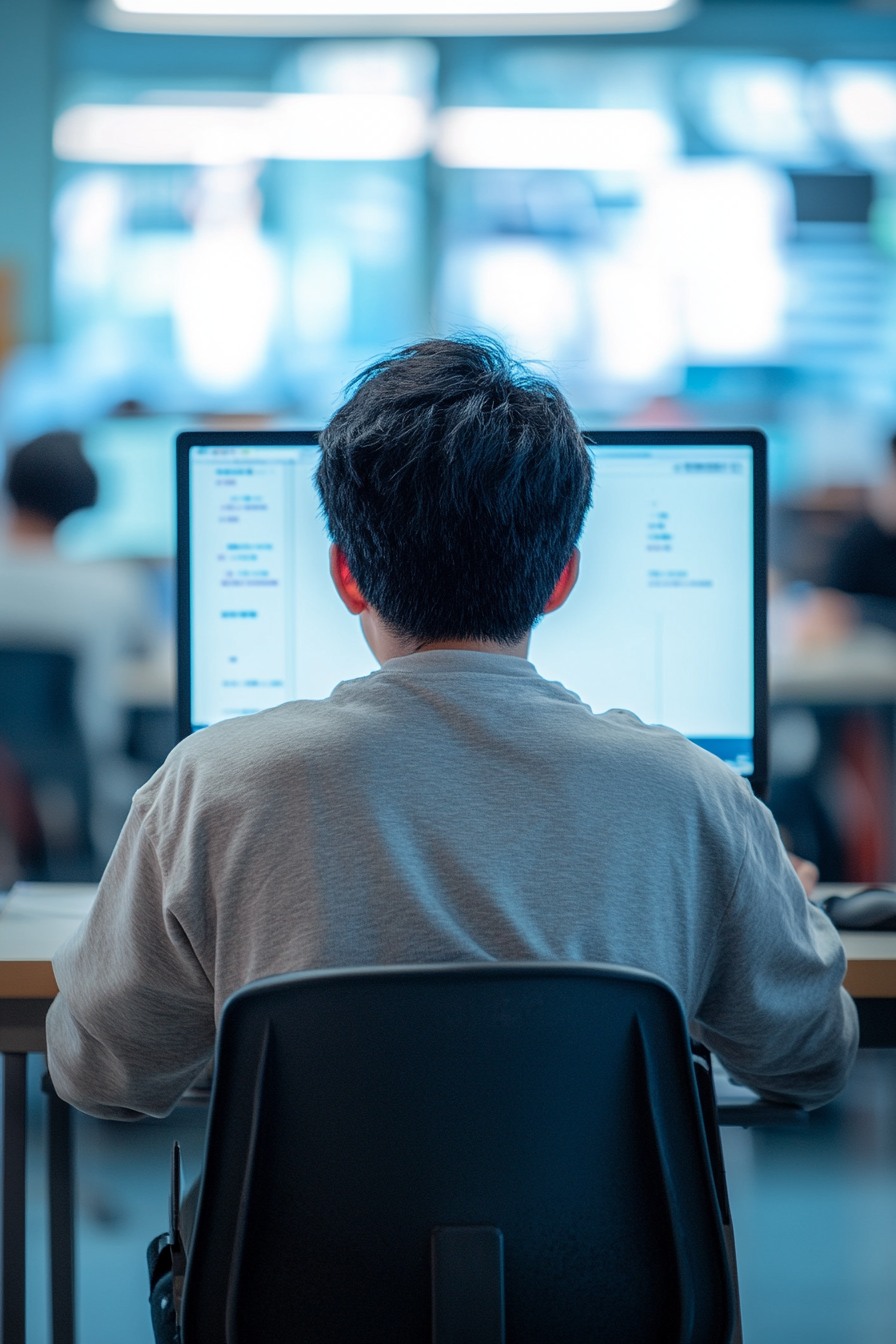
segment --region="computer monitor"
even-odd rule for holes
[[[579,583],[564,607],[535,626],[529,655],[541,674],[564,683],[598,712],[615,707],[631,709],[647,723],[666,723],[717,755],[761,791],[767,783],[766,562],[766,442],[756,430],[627,431],[586,433],[595,464],[594,502],[580,542],[582,557]],[[313,481],[318,456],[316,432],[183,432],[177,442],[180,723],[183,734],[230,717],[249,714],[295,698],[323,698],[340,681],[368,674],[376,665],[357,622],[347,613],[329,580],[326,531]]]
[[[80,560],[138,559],[171,559],[174,555],[174,438],[182,423],[166,417],[142,416],[119,416],[95,422],[83,432],[84,453],[97,472],[99,491],[95,507],[78,511],[65,520],[58,531],[57,544],[65,557]]]

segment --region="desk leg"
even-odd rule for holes
[[[48,1073],[43,1080],[43,1088],[47,1095],[48,1119],[48,1168],[52,1331],[51,1336],[53,1344],[74,1344],[75,1332],[74,1307],[74,1218],[71,1108],[56,1094]]]
[[[26,1071],[27,1055],[23,1053],[6,1053],[3,1057],[3,1142],[2,1237],[2,1280],[0,1284],[0,1330],[3,1344],[25,1344],[25,1176],[26,1154]]]

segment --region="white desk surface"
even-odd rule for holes
[[[53,998],[57,990],[50,963],[55,952],[77,928],[90,909],[96,893],[96,884],[17,883],[13,888],[0,911],[0,998]]]
[[[91,884],[19,883],[12,889],[0,913],[0,998],[53,997],[57,991],[50,963],[57,949],[76,929],[91,908],[97,887]],[[847,932],[841,933],[849,963],[845,984],[852,993],[860,997],[896,997],[896,932]],[[862,889],[862,884],[820,884],[813,898],[819,902],[832,893],[847,895]],[[881,884],[895,889],[896,884]]]

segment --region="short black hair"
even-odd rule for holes
[[[80,435],[70,431],[54,431],[40,436],[26,443],[9,456],[5,484],[7,492],[17,507],[47,517],[57,524],[75,511],[95,505],[98,495],[98,483],[95,471],[83,454]]]
[[[349,398],[324,429],[316,481],[331,538],[342,550],[365,599],[397,634],[423,642],[452,639],[478,639],[513,644],[537,621],[578,540],[591,497],[592,461],[567,401],[554,385],[513,360],[496,340],[433,339],[404,348],[370,365],[348,385]]]

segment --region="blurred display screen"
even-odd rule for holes
[[[97,506],[71,515],[61,526],[57,535],[60,552],[73,559],[84,560],[123,558],[171,558],[175,550],[174,481],[174,436],[183,423],[168,418],[130,417],[97,422],[84,433],[84,452],[98,475],[99,490]]]

